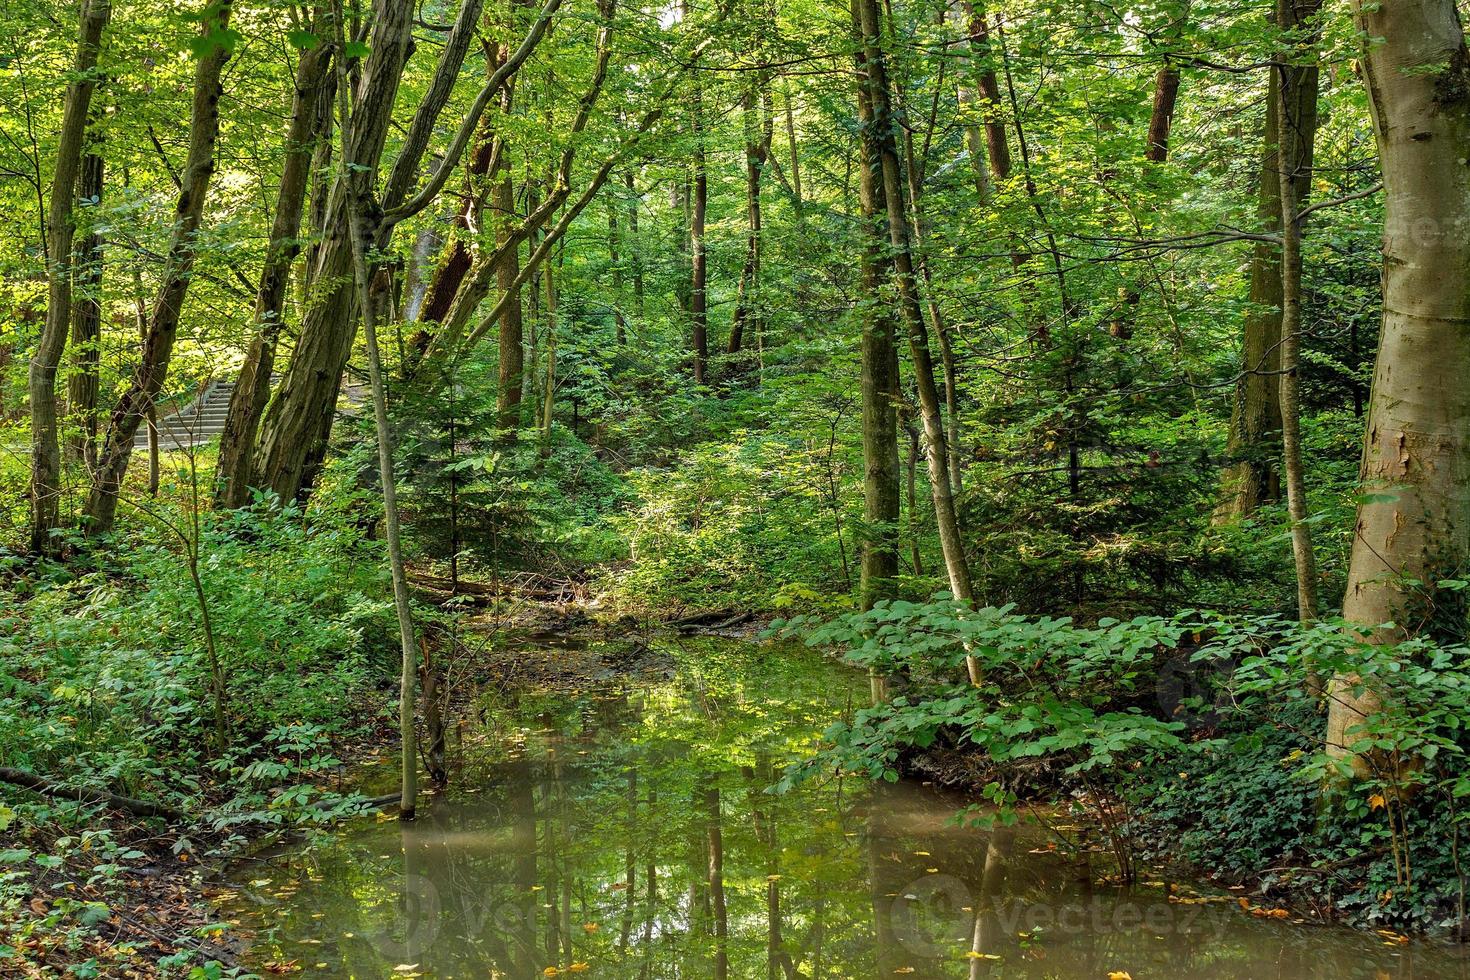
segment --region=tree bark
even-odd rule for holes
[[[1301,197],[1310,181],[1311,171],[1300,164],[1296,140],[1287,140],[1281,147],[1278,178],[1282,217],[1281,288],[1282,370],[1279,395],[1282,418],[1283,467],[1285,471],[1300,622],[1311,624],[1318,616],[1317,574],[1308,519],[1300,424],[1299,361],[1302,312],[1302,236]],[[1321,0],[1278,0],[1278,21],[1291,32],[1305,31],[1305,37],[1291,42],[1292,63],[1273,70],[1278,74],[1278,114],[1284,133],[1301,132],[1302,122],[1297,116],[1303,105],[1297,90],[1310,86],[1314,105],[1317,82],[1316,54],[1310,50],[1317,34],[1314,22]]]
[[[72,304],[72,274],[74,234],[73,209],[91,100],[97,81],[95,73],[101,38],[111,15],[111,0],[85,0],[80,17],[73,75],[64,99],[55,168],[51,184],[46,239],[48,302],[46,318],[28,371],[32,429],[31,506],[30,546],[39,555],[59,552],[61,451],[59,442],[56,379],[68,337]]]
[[[617,202],[610,202],[607,210],[608,232],[608,249],[615,332],[615,345],[620,349],[626,344],[626,320],[624,312],[624,290],[625,282],[622,265],[621,234]]]
[[[706,381],[709,354],[707,296],[707,259],[705,238],[708,197],[708,186],[702,98],[702,83],[696,78],[693,90],[691,111],[694,146],[689,237],[691,281],[689,308],[692,336],[693,377],[697,385]]]
[[[83,515],[85,532],[93,536],[111,532],[120,491],[125,479],[136,433],[147,417],[166,380],[177,330],[191,281],[208,188],[215,169],[215,153],[219,132],[219,101],[222,93],[221,73],[234,48],[228,33],[233,0],[211,0],[203,10],[201,37],[206,48],[196,64],[191,111],[189,149],[180,178],[180,187],[160,291],[153,303],[138,371],[112,411],[108,434],[93,475]]]
[[[992,175],[998,182],[1007,179],[1012,167],[1004,117],[1001,112],[1001,99],[997,73],[994,68],[987,14],[982,4],[967,1],[964,5],[969,15],[969,37],[970,63],[983,112],[986,149]]]
[[[745,133],[745,174],[747,225],[746,253],[737,290],[737,300],[726,352],[732,356],[740,354],[744,347],[746,326],[760,331],[756,298],[761,270],[762,230],[761,181],[766,162],[770,154],[774,122],[766,79],[756,78],[748,87],[742,102],[742,114]]]
[[[182,811],[156,802],[127,797],[104,790],[67,784],[11,767],[0,767],[0,781],[26,789],[54,799],[71,800],[83,803],[104,803],[112,808],[125,810],[137,816],[162,818],[177,823],[187,822],[188,816]]]
[[[556,361],[557,297],[554,275],[555,262],[547,261],[544,266],[543,274],[545,293],[545,328],[547,358],[540,429],[540,452],[542,456],[550,456],[556,375]]]
[[[1180,82],[1180,70],[1166,57],[1165,64],[1158,70],[1155,80],[1153,103],[1147,137],[1146,159],[1152,162],[1162,162],[1166,160],[1169,152],[1169,141]]]
[[[940,541],[952,592],[957,600],[967,601],[973,598],[969,571],[964,554],[948,472],[948,447],[942,408],[929,347],[928,332],[921,309],[912,256],[902,168],[894,134],[898,128],[893,111],[884,53],[881,46],[879,12],[876,0],[853,0],[854,25],[861,39],[862,51],[857,71],[871,108],[871,121],[864,127],[863,137],[868,146],[865,156],[880,166],[885,220],[901,314],[906,326],[928,450],[928,468]],[[976,666],[971,660],[972,678]]]
[[[233,391],[219,449],[215,505],[222,508],[239,508],[247,503],[254,480],[251,465],[257,427],[269,399],[277,342],[282,325],[286,290],[292,266],[300,251],[301,224],[313,160],[320,142],[330,139],[335,82],[331,46],[323,43],[301,53],[295,77],[292,114],[285,139],[286,153],[278,190],[271,235],[256,294],[253,316],[256,332]]]
[[[1358,30],[1369,40],[1361,64],[1382,165],[1385,200],[1382,326],[1360,472],[1361,490],[1343,616],[1364,628],[1369,641],[1386,642],[1419,635],[1463,643],[1466,617],[1462,594],[1438,586],[1445,578],[1463,578],[1470,559],[1470,344],[1464,332],[1470,320],[1470,235],[1470,192],[1463,161],[1470,156],[1470,58],[1454,0],[1406,0],[1380,5],[1354,0]],[[1330,685],[1326,747],[1330,754],[1363,763],[1352,751],[1354,727],[1380,710],[1379,695],[1351,676],[1339,676]]]
[[[635,311],[641,321],[645,313],[644,304],[645,294],[643,272],[642,245],[639,234],[639,212],[641,198],[637,190],[633,167],[624,169],[624,184],[628,202],[628,232],[631,245],[630,259]]]
[[[99,423],[97,409],[100,382],[99,378],[102,306],[100,293],[103,276],[103,239],[99,232],[92,228],[81,242],[76,254],[77,264],[74,275],[81,294],[73,297],[70,329],[73,370],[68,379],[68,411],[76,420],[81,429],[69,439],[69,454],[73,460],[83,464],[89,473],[95,465]],[[82,160],[78,197],[95,207],[100,203],[104,181],[104,161],[98,152],[88,152]]]
[[[513,179],[507,166],[492,195],[491,207],[495,211],[497,224],[497,253],[500,257],[495,265],[497,286],[504,300],[499,320],[498,347],[499,351],[497,407],[500,429],[512,433],[519,428],[524,366],[523,306],[520,286],[516,281],[520,270],[519,245],[510,241],[517,222],[515,216],[515,191]]]
[[[1221,524],[1250,516],[1260,505],[1277,501],[1282,496],[1278,463],[1281,422],[1280,385],[1283,300],[1280,245],[1258,241],[1253,248],[1250,273],[1250,310],[1244,317],[1240,379],[1236,385],[1227,448],[1227,467],[1222,478],[1222,499],[1213,519]],[[1279,233],[1282,227],[1279,150],[1290,140],[1289,152],[1298,162],[1298,205],[1306,205],[1317,124],[1317,68],[1305,68],[1292,97],[1289,111],[1299,122],[1294,130],[1283,130],[1280,121],[1279,73],[1272,70],[1268,84],[1265,134],[1258,195],[1258,222],[1265,233]]]
[[[899,568],[900,470],[898,444],[899,368],[896,325],[882,293],[893,272],[881,226],[886,214],[880,162],[870,140],[860,144],[864,158],[860,173],[860,208],[863,236],[861,263],[863,291],[861,359],[862,435],[864,462],[864,526],[860,567],[860,601],[863,609],[871,608],[877,601],[896,597],[895,581]],[[867,133],[873,122],[871,100],[862,80],[857,91],[859,123]]]
[[[309,488],[325,456],[342,375],[353,347],[358,313],[353,279],[350,213],[359,213],[370,225],[368,237],[375,255],[387,252],[395,223],[428,206],[456,163],[484,107],[514,70],[508,65],[493,73],[426,187],[406,201],[438,119],[447,102],[479,18],[479,0],[466,0],[437,63],[427,92],[414,116],[378,201],[377,179],[396,95],[413,42],[414,4],[405,0],[375,0],[368,53],[360,71],[351,116],[353,171],[334,181],[325,212],[323,240],[314,258],[311,280],[320,299],[307,310],[291,361],[262,419],[253,465],[258,483],[285,500],[297,499]],[[392,270],[381,264],[369,271],[373,290],[391,292]],[[529,36],[512,60],[518,68],[535,44]],[[550,14],[544,12],[533,37],[540,39]],[[553,11],[558,0],[548,0]]]

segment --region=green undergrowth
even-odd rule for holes
[[[802,616],[776,625],[778,632],[841,651],[848,661],[889,679],[892,696],[826,731],[827,750],[788,779],[835,767],[895,780],[911,758],[940,746],[972,754],[984,765],[985,819],[1013,820],[1026,802],[1058,801],[1093,818],[1112,849],[1121,876],[1131,878],[1141,860],[1175,859],[1228,882],[1248,882],[1362,925],[1447,934],[1465,926],[1466,868],[1460,856],[1470,802],[1470,648],[1418,640],[1378,646],[1359,643],[1341,621],[1307,627],[1279,618],[1193,612],[1080,625],[1069,618],[1017,616],[1009,607],[976,609],[947,600],[928,603],[884,602],[870,611],[824,620]],[[1356,677],[1382,695],[1385,710],[1348,733],[1351,760],[1323,750],[1324,718],[1309,690],[1314,676]],[[984,673],[980,685],[967,683],[966,656]]]
[[[92,801],[39,795],[0,783],[0,951],[0,965],[64,964],[75,976],[113,975],[144,952],[128,944],[98,944],[98,935],[131,934],[122,912],[128,894],[162,874],[170,881],[192,862],[234,852],[246,839],[275,828],[319,826],[361,810],[360,798],[342,783],[343,758],[361,740],[378,741],[396,699],[397,652],[380,545],[364,532],[367,499],[329,483],[307,510],[264,501],[238,512],[191,515],[192,481],[186,475],[155,500],[131,509],[111,542],[76,553],[66,566],[10,559],[0,580],[0,764],[74,787],[103,790],[183,811],[185,823],[128,817]],[[221,975],[200,950],[208,937],[190,929],[162,938],[176,974]],[[224,689],[215,691],[209,641],[211,635]],[[200,592],[190,571],[189,554],[196,553]]]

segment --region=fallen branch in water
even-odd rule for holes
[[[177,823],[189,822],[190,817],[182,811],[160,803],[123,796],[104,790],[67,784],[21,770],[7,767],[0,767],[0,782],[9,783],[52,798],[73,800],[84,803],[102,803],[143,817],[158,817]]]

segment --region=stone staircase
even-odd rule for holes
[[[160,419],[158,423],[159,447],[164,451],[195,448],[219,436],[223,431],[234,386],[234,381],[218,380],[209,383],[195,398],[174,412]],[[135,449],[146,449],[149,442],[146,423],[137,433],[134,444]]]

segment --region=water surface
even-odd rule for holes
[[[635,683],[591,668],[581,686],[549,685],[483,693],[466,730],[452,789],[424,806],[418,822],[363,820],[319,846],[255,861],[240,870],[240,893],[225,908],[251,943],[246,962],[321,977],[425,977],[810,978],[884,977],[1169,978],[1470,979],[1470,961],[1461,949],[1262,917],[1242,908],[1239,896],[1201,894],[1183,884],[1154,879],[1128,889],[1105,885],[1107,869],[1052,851],[1039,827],[989,833],[950,820],[963,801],[924,786],[831,779],[778,796],[765,792],[781,762],[808,747],[814,734],[867,697],[866,679],[802,650],[729,641],[657,641],[658,672]]]

